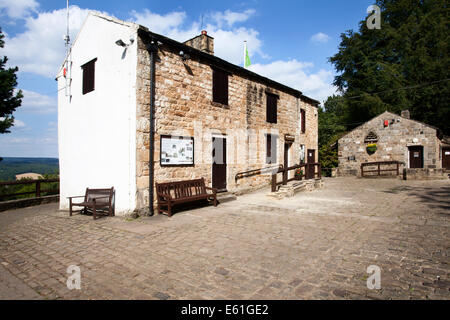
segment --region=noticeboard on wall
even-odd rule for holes
[[[160,144],[161,148],[160,157],[160,162],[161,166],[194,166],[194,137],[186,137],[166,135],[161,135],[161,139]]]

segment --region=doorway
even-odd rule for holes
[[[423,146],[410,146],[409,148],[408,146],[409,152],[409,167],[412,168],[423,168]]]
[[[222,192],[227,191],[227,176],[226,141],[226,137],[213,137],[212,140],[212,187],[217,189]]]
[[[307,152],[307,162],[308,164],[312,164],[316,162],[315,150],[313,149],[308,149]],[[314,179],[315,177],[315,166],[313,165],[308,165],[307,174],[307,179]]]
[[[450,148],[443,148],[442,151],[442,168],[448,170],[450,170]]]
[[[283,166],[284,164],[284,169],[290,168],[289,167],[289,155],[291,144],[287,143],[285,143],[284,146],[284,161]],[[283,176],[284,181],[287,181],[289,177],[288,174],[289,176],[288,170],[284,171]]]

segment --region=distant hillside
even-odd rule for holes
[[[0,181],[11,181],[15,180],[15,175],[18,174],[31,172],[35,173],[44,174],[55,174],[59,173],[59,159],[55,158],[24,158],[4,157],[2,161],[0,161]]]

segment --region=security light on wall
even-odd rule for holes
[[[189,60],[190,59],[190,55],[184,52],[185,51],[180,51],[179,54],[182,58],[183,61]]]
[[[130,42],[131,43],[127,44],[121,39],[117,40],[115,43],[117,45],[125,48],[133,44],[134,42],[134,38],[132,37],[130,37]]]

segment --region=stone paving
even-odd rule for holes
[[[369,180],[353,178],[325,179],[323,189],[278,201],[265,196],[266,190],[238,197],[238,200],[221,204],[217,207],[204,207],[178,213],[171,218],[160,216],[132,220],[121,217],[105,218],[93,221],[91,217],[79,215],[69,217],[67,212],[58,211],[55,203],[0,213],[0,299],[450,299],[450,180],[438,181],[404,181],[391,179]],[[67,290],[67,268],[70,264],[81,267],[81,290]],[[368,290],[366,284],[369,275],[365,271],[370,264],[381,267],[381,290]]]

